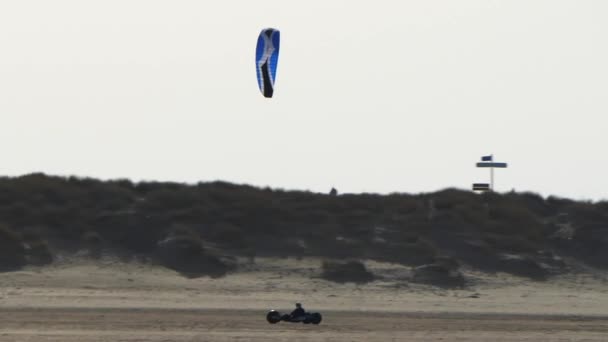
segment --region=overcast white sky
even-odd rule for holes
[[[608,198],[608,0],[404,1],[400,0],[214,1],[157,1],[143,0],[65,1],[0,1],[0,175],[18,175],[33,172],[64,175],[190,182],[220,180],[264,186],[327,192],[333,185],[341,192],[428,192],[447,187],[469,188],[472,182],[488,181],[488,171],[473,167],[481,155],[493,153],[497,161],[509,162],[509,169],[496,171],[496,188],[500,191],[516,190],[595,200]],[[265,27],[279,28],[282,38],[274,99],[261,97],[255,78],[255,48],[258,32]]]

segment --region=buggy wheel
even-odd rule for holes
[[[266,316],[266,321],[267,319],[268,323],[273,324],[278,323],[281,319],[281,314],[278,312],[274,310],[272,310],[268,312]]]

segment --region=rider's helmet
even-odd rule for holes
[[[297,308],[301,308],[302,304],[301,306],[301,303],[297,303],[295,304]]]

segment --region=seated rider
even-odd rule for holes
[[[290,315],[292,319],[293,318],[297,318],[305,315],[305,311],[301,304],[302,303],[296,303],[296,309],[293,310]]]

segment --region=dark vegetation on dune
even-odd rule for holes
[[[188,185],[173,183],[147,182],[136,183],[126,180],[105,181],[72,177],[66,178],[32,174],[15,178],[0,178],[0,271],[16,270],[28,264],[41,265],[52,262],[54,255],[86,252],[92,258],[108,254],[154,262],[176,270],[187,276],[221,276],[235,267],[234,257],[247,257],[253,260],[257,256],[292,257],[316,256],[331,260],[358,260],[369,259],[411,265],[421,281],[435,274],[452,274],[461,265],[488,272],[501,271],[540,280],[567,269],[564,259],[608,269],[608,202],[580,202],[554,197],[545,198],[533,193],[480,194],[454,189],[417,195],[403,194],[378,195],[372,194],[325,194],[297,191],[287,191],[217,182]],[[355,264],[339,265],[328,261],[318,272],[341,281],[369,281],[373,276]],[[345,273],[353,273],[354,280],[344,277]],[[458,277],[445,279],[461,282]]]
[[[362,262],[352,260],[344,262],[330,261],[324,261],[322,264],[322,270],[321,277],[328,280],[340,283],[352,282],[357,283],[366,283],[374,280],[375,278],[374,274],[368,270]]]

